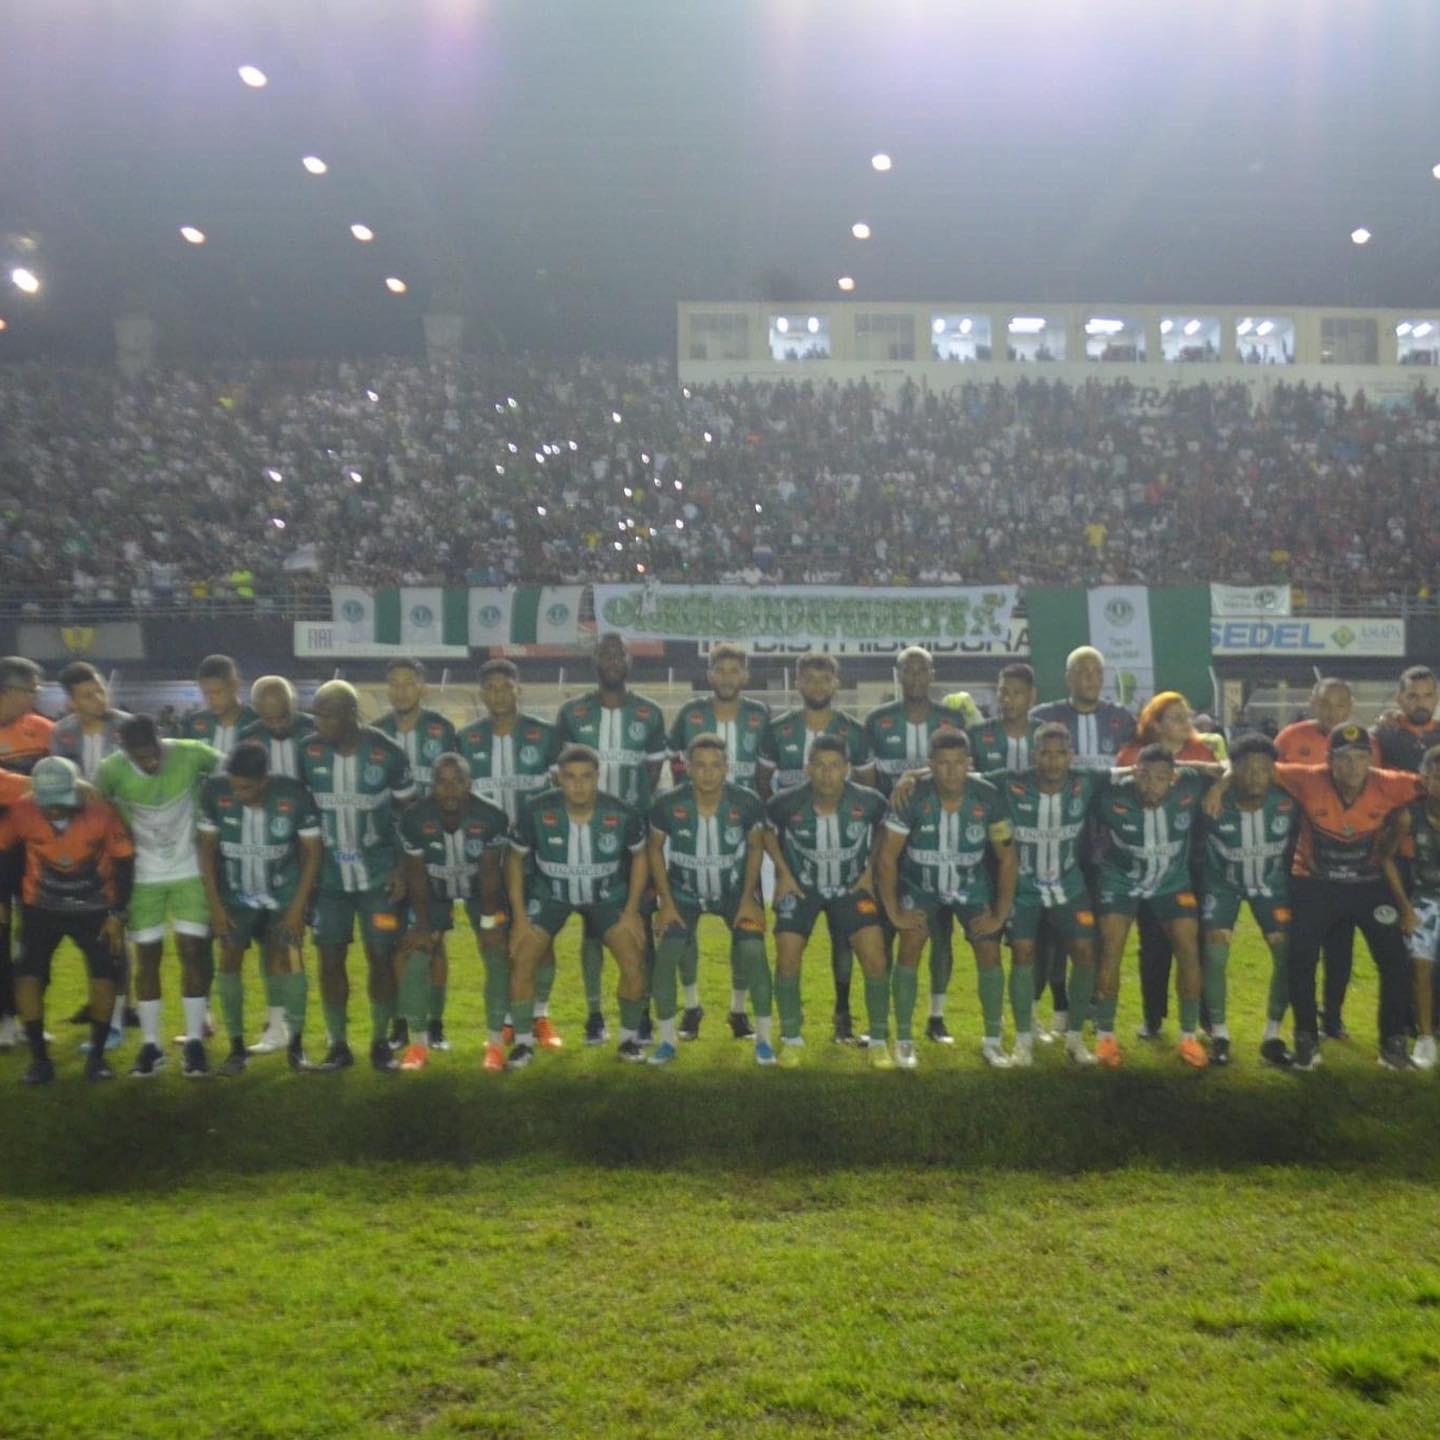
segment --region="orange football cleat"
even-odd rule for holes
[[[548,1016],[535,1018],[533,1029],[535,1042],[539,1047],[554,1050],[563,1048],[564,1042]]]
[[[1196,1036],[1187,1036],[1182,1038],[1179,1047],[1179,1053],[1182,1060],[1189,1065],[1196,1069],[1206,1068],[1210,1062],[1209,1054],[1204,1046]]]
[[[1107,1035],[1099,1038],[1095,1047],[1094,1054],[1097,1061],[1100,1065],[1106,1068],[1116,1069],[1121,1068],[1123,1061],[1117,1039],[1112,1035]]]
[[[401,1057],[399,1067],[400,1071],[419,1071],[427,1065],[429,1057],[428,1047],[422,1043],[417,1042],[411,1044],[406,1048]]]
[[[503,1072],[506,1067],[506,1051],[501,1045],[491,1043],[486,1046],[482,1069],[487,1072]]]

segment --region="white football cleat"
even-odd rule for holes
[[[1013,1062],[1010,1056],[1004,1051],[1002,1042],[998,1039],[987,1038],[982,1041],[982,1059],[993,1068],[1010,1068]]]
[[[265,1055],[285,1050],[289,1042],[289,1029],[286,1021],[282,1020],[277,1023],[271,1022],[253,1044],[248,1047],[248,1054],[253,1055]]]
[[[1065,1053],[1068,1060],[1082,1066],[1094,1066],[1098,1064],[1097,1058],[1087,1046],[1081,1033],[1077,1031],[1067,1033],[1065,1039]]]
[[[1417,1069],[1428,1070],[1435,1068],[1437,1061],[1437,1049],[1436,1040],[1433,1035],[1423,1035],[1416,1040],[1411,1056],[1412,1062]]]
[[[1023,1032],[1016,1035],[1011,1057],[1011,1065],[1017,1068],[1030,1068],[1034,1062],[1034,1047],[1035,1037],[1033,1032]]]
[[[915,1070],[918,1066],[918,1057],[914,1040],[896,1040],[894,1055],[895,1063],[900,1069]]]

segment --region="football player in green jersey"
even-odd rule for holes
[[[1437,1053],[1434,1025],[1436,971],[1440,953],[1440,746],[1432,746],[1421,755],[1419,773],[1426,789],[1421,799],[1394,814],[1381,843],[1382,869],[1400,912],[1400,924],[1411,958],[1416,1039],[1411,1058],[1416,1069],[1430,1070],[1436,1067]],[[1410,883],[1407,887],[1395,859],[1401,842],[1407,836],[1414,851],[1409,868]]]
[[[247,1055],[243,1034],[243,956],[253,940],[262,948],[264,973],[273,977],[282,1000],[290,1069],[307,1070],[303,1040],[308,988],[301,951],[306,919],[323,861],[322,831],[314,800],[299,780],[270,774],[267,749],[258,741],[242,741],[231,753],[226,773],[211,777],[203,787],[198,827],[200,872],[210,910],[212,933],[221,945],[218,985],[231,1051],[219,1073],[234,1076],[245,1070]]]
[[[95,788],[116,806],[130,828],[136,848],[135,883],[130,900],[128,924],[136,955],[136,991],[143,1041],[130,1074],[150,1078],[166,1065],[166,1056],[160,1040],[161,994],[160,965],[168,917],[173,927],[181,963],[181,990],[186,1029],[181,1073],[192,1078],[210,1074],[203,1038],[213,973],[209,908],[200,874],[196,837],[196,808],[201,781],[223,765],[223,756],[210,745],[194,739],[161,740],[153,718],[131,715],[119,728],[120,749],[101,762]]]
[[[214,654],[204,658],[197,670],[197,682],[205,707],[183,718],[181,738],[202,740],[226,756],[240,738],[240,731],[257,719],[256,711],[239,700],[241,680],[235,661],[227,655]]]
[[[386,1035],[395,1012],[395,951],[401,935],[404,888],[397,813],[414,799],[414,783],[405,754],[384,733],[360,723],[358,694],[346,681],[333,680],[319,687],[314,697],[315,734],[301,745],[301,778],[314,797],[323,821],[325,855],[312,926],[320,962],[322,1000],[331,1046],[319,1069],[337,1072],[355,1064],[348,1043],[349,977],[345,966],[356,923],[359,919],[367,962],[372,1027],[371,1064],[380,1073],[398,1068]]]
[[[511,1016],[516,1040],[507,1063],[515,1070],[530,1064],[534,1056],[533,1016],[535,971],[570,915],[578,912],[611,952],[620,968],[621,1059],[644,1061],[638,1030],[645,1005],[645,926],[641,908],[649,882],[644,818],[617,798],[599,791],[600,756],[588,746],[568,745],[557,758],[558,787],[529,798],[512,830],[506,876],[511,919]]]
[[[427,676],[423,663],[414,659],[398,659],[388,662],[386,669],[387,696],[392,708],[376,722],[376,727],[391,738],[405,753],[415,777],[417,799],[424,799],[431,790],[431,767],[440,754],[454,751],[456,747],[456,728],[441,712],[423,707],[427,692]]]
[[[1195,824],[1210,779],[1223,771],[1219,765],[1178,767],[1171,753],[1159,743],[1143,747],[1129,776],[1114,779],[1098,799],[1094,813],[1109,842],[1101,858],[1096,885],[1101,951],[1095,1002],[1096,1059],[1103,1067],[1117,1068],[1123,1063],[1114,1031],[1121,960],[1132,923],[1141,906],[1147,907],[1171,942],[1177,962],[1177,986],[1181,1015],[1180,1057],[1194,1068],[1206,1068],[1210,1059],[1197,1034],[1202,985],[1198,935],[1198,903],[1191,887],[1190,860]]]
[[[296,778],[299,774],[299,743],[314,732],[313,720],[298,710],[294,688],[289,679],[276,675],[257,678],[251,688],[251,705],[259,718],[239,730],[239,741],[256,740],[268,749],[271,776]],[[247,1053],[257,1055],[269,1054],[286,1048],[288,1041],[284,987],[279,977],[271,973],[268,953],[262,946],[262,970],[268,1011],[266,1028]]]
[[[756,775],[758,793],[765,799],[806,782],[808,760],[815,738],[824,735],[840,738],[844,744],[853,784],[874,787],[877,775],[862,724],[833,704],[840,687],[839,663],[829,654],[809,654],[798,660],[796,685],[803,705],[771,720],[763,742]],[[850,1007],[850,992],[854,958],[847,936],[831,932],[831,964],[835,995],[832,1035],[838,1044],[856,1041]]]
[[[656,789],[668,748],[663,713],[658,703],[629,689],[630,655],[625,639],[616,633],[601,634],[592,657],[598,688],[561,706],[556,722],[560,743],[589,745],[599,756],[598,790],[645,814]],[[599,935],[586,931],[581,948],[582,976],[588,1007],[585,1042],[591,1045],[603,1043],[608,1038],[601,1000],[603,949]],[[640,1024],[640,1042],[649,1043],[651,1028],[647,997]],[[647,977],[654,965],[654,942],[647,928],[644,941]]]
[[[449,1049],[442,1027],[425,1017],[435,1009],[430,994],[433,957],[445,949],[445,937],[453,927],[454,901],[463,903],[477,938],[484,968],[487,1045],[483,1069],[494,1072],[504,1069],[502,1037],[509,992],[508,919],[504,902],[503,855],[508,849],[508,822],[503,811],[472,793],[472,775],[467,761],[459,753],[446,752],[432,763],[432,795],[406,810],[401,821],[405,876],[416,927],[406,938],[400,985],[400,1010],[409,1020],[414,1041],[401,1058],[401,1070],[419,1070],[427,1063],[429,1049]]]
[[[1001,1041],[1005,980],[999,943],[1015,897],[1017,862],[1005,797],[990,781],[971,775],[969,742],[963,730],[941,729],[930,740],[929,773],[907,788],[905,800],[891,802],[875,863],[880,898],[900,940],[893,980],[897,1030],[896,1062],[911,1070],[919,1063],[911,1031],[916,1000],[918,960],[940,914],[947,910],[967,935],[975,955],[979,993],[984,1020],[983,1056],[990,1065],[1005,1069],[1011,1062]],[[1029,1021],[1017,994],[1017,1027]],[[1012,991],[1020,987],[1019,965],[1012,968]],[[993,886],[988,865],[993,862],[997,876]]]
[[[999,673],[996,692],[996,718],[968,728],[973,766],[979,772],[1004,771],[1016,772],[1027,770],[1033,763],[1033,737],[1040,722],[1030,719],[1030,712],[1035,703],[1036,689],[1034,671],[1028,664],[1018,662],[1004,666]]]
[[[885,798],[872,788],[851,782],[846,741],[837,735],[817,735],[810,744],[805,783],[774,795],[766,809],[777,841],[769,848],[778,876],[774,899],[777,958],[775,987],[781,1019],[782,1047],[778,1062],[788,1067],[799,1064],[802,1038],[801,964],[808,939],[820,914],[825,913],[833,935],[848,938],[864,972],[871,1064],[879,1069],[895,1068],[888,1042],[889,986],[880,909],[873,890],[871,855],[885,810]]]
[[[562,743],[555,725],[521,709],[522,692],[517,665],[506,658],[493,658],[481,666],[478,673],[480,694],[487,716],[466,726],[458,735],[458,749],[470,765],[473,793],[502,810],[513,827],[526,797],[552,787],[554,762]],[[563,1049],[563,1042],[550,1017],[549,1005],[556,974],[554,947],[537,967],[534,1018],[534,1038],[540,1048]],[[507,1043],[513,1043],[513,1029],[506,1019]]]
[[[1080,854],[1094,797],[1107,783],[1101,771],[1074,769],[1071,730],[1061,722],[1048,722],[1037,727],[1031,744],[1032,768],[1018,772],[998,771],[985,776],[1000,786],[1008,798],[1019,861],[1019,880],[1008,932],[1013,955],[1012,992],[1016,973],[1035,964],[1034,994],[1038,995],[1040,973],[1036,960],[1042,932],[1060,944],[1059,965],[1064,966],[1067,954],[1073,965],[1069,990],[1080,1015],[1089,1011],[1095,980],[1096,926]],[[1082,1024],[1065,1031],[1066,1056],[1079,1065],[1094,1065],[1096,1059],[1084,1042]],[[1032,1008],[1028,1025],[1017,1010],[1016,1060],[1028,1064],[1036,1029]]]
[[[701,734],[719,735],[727,750],[729,782],[755,790],[758,758],[770,717],[768,706],[742,695],[749,682],[748,654],[740,646],[721,641],[710,649],[708,676],[712,689],[710,698],[691,701],[682,706],[671,727],[668,740],[673,774],[677,784],[684,778],[686,756],[691,742]],[[740,1040],[755,1035],[746,1011],[748,988],[748,967],[739,947],[731,945],[732,993],[728,1022],[733,1036]],[[698,955],[692,951],[681,960],[681,980],[693,984],[698,972]]]
[[[685,1008],[679,1038],[697,1039],[702,1011],[694,970],[685,973],[686,959],[695,953],[696,930],[702,913],[718,914],[731,932],[732,967],[738,955],[745,968],[746,986],[756,997],[756,1061],[772,1065],[776,1060],[771,1041],[771,982],[765,954],[763,912],[758,896],[767,827],[763,803],[753,791],[728,782],[727,742],[717,734],[700,734],[687,746],[685,782],[654,800],[650,811],[649,866],[660,904],[654,923],[658,939],[653,987],[660,1037],[651,1064],[664,1064],[676,1058],[677,971],[683,979]]]
[[[1227,969],[1234,928],[1243,904],[1248,904],[1270,950],[1272,963],[1261,1057],[1282,1069],[1294,1061],[1279,1032],[1289,1000],[1287,959],[1290,931],[1290,859],[1300,814],[1299,803],[1275,782],[1276,744],[1261,734],[1246,734],[1236,741],[1230,752],[1231,778],[1216,815],[1206,812],[1202,821],[1201,915],[1204,973],[1204,997],[1211,1038],[1211,1063],[1230,1064],[1231,1052],[1227,1015]]]

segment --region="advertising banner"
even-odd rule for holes
[[[1270,617],[1254,616],[1211,620],[1212,653],[1219,656],[1332,657],[1403,657],[1406,653],[1405,621],[1401,618],[1349,617],[1275,619]]]

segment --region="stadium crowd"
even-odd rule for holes
[[[1036,1043],[1058,1041],[1071,1064],[1121,1067],[1116,1024],[1122,955],[1138,921],[1145,1040],[1161,1039],[1173,962],[1182,1060],[1195,1069],[1232,1063],[1227,973],[1235,923],[1248,908],[1272,957],[1261,1058],[1281,1068],[1315,1069],[1324,1037],[1341,1038],[1354,932],[1362,933],[1380,975],[1379,1060],[1392,1071],[1435,1068],[1434,986],[1440,942],[1440,682],[1428,667],[1407,668],[1374,732],[1355,722],[1345,681],[1317,682],[1311,720],[1234,741],[1200,730],[1183,695],[1165,691],[1135,714],[1102,698],[1104,657],[1087,645],[1068,657],[1065,700],[1038,705],[1031,667],[1012,663],[999,672],[995,716],[975,724],[933,697],[934,661],[920,646],[898,657],[899,697],[859,719],[838,708],[839,662],[822,654],[798,662],[799,706],[778,716],[747,695],[748,657],[729,643],[710,650],[709,693],[683,704],[668,724],[658,704],[630,687],[627,644],[610,633],[594,649],[595,689],[564,703],[553,723],[523,711],[516,664],[492,658],[479,671],[485,717],[459,730],[426,702],[424,665],[397,659],[387,669],[390,711],[370,727],[346,681],[322,684],[307,716],[285,677],[261,677],[245,702],[235,661],[211,655],[196,674],[205,705],[169,740],[150,717],[117,713],[97,670],[75,661],[59,676],[71,709],[57,724],[36,713],[40,668],[18,656],[0,662],[0,1050],[27,1041],[32,1086],[57,1078],[43,1011],[54,955],[69,940],[89,969],[87,1079],[113,1079],[105,1054],[123,1043],[131,993],[142,1041],[130,1074],[148,1078],[164,1068],[161,960],[171,929],[179,955],[185,1076],[212,1073],[205,1042],[213,988],[230,1042],[221,1073],[243,1074],[251,1055],[284,1050],[294,1071],[350,1067],[348,955],[358,932],[366,964],[373,1068],[419,1070],[449,1044],[444,1015],[457,902],[469,920],[485,971],[485,1070],[522,1069],[563,1043],[549,1014],[559,934],[578,916],[588,1045],[608,1040],[601,976],[607,951],[617,964],[621,1059],[668,1065],[700,1030],[698,926],[708,913],[730,933],[731,1035],[752,1041],[757,1064],[803,1064],[802,959],[821,916],[829,928],[835,1041],[862,1043],[873,1067],[915,1069],[919,961],[929,948],[928,1041],[954,1043],[944,1020],[957,940],[969,943],[982,1019],[981,1056],[997,1070],[1034,1065]],[[317,1066],[305,1056],[307,932],[315,950],[328,1050]],[[269,1015],[259,1041],[245,1043],[243,960],[257,948]],[[865,1033],[850,1018],[855,961],[863,978]],[[1294,1017],[1294,1051],[1280,1035],[1287,1009]],[[1048,1026],[1037,1012],[1047,987],[1054,1005]],[[1324,1011],[1314,991],[1323,948]],[[1014,1041],[1003,1042],[1007,991]]]
[[[1157,583],[1186,578],[1244,583],[1288,582],[1312,598],[1430,596],[1440,571],[1440,493],[1434,470],[1440,415],[1421,391],[1412,406],[1385,410],[1319,387],[1278,385],[1261,407],[1243,385],[1197,385],[1142,395],[1130,382],[957,384],[945,394],[907,388],[892,405],[871,385],[793,382],[681,389],[667,364],[472,359],[433,368],[402,360],[193,367],[129,381],[112,372],[17,366],[0,370],[0,553],[6,590],[156,607],[217,596],[260,599],[325,579],[364,584],[616,580],[644,573],[668,581],[911,583]]]

